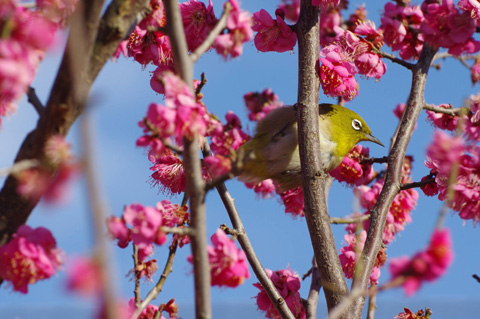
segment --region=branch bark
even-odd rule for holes
[[[206,215],[205,204],[205,183],[202,176],[202,171],[201,162],[199,156],[200,149],[198,140],[195,136],[192,140],[186,137],[183,140],[184,146],[183,157],[183,161],[187,186],[186,191],[189,197],[191,227],[194,235],[190,236],[193,261],[195,294],[195,307],[197,319],[208,319],[212,318],[210,289],[211,283],[210,266],[206,249],[207,245]],[[167,22],[167,33],[171,43],[174,62],[176,72],[194,93],[193,86],[193,63],[188,54],[188,50],[180,11],[177,0],[164,0]]]
[[[327,179],[322,169],[320,150],[318,113],[319,81],[315,71],[315,66],[319,57],[319,13],[318,8],[313,6],[311,0],[302,0],[299,20],[295,27],[297,33],[299,54],[298,109],[298,127],[299,149],[302,171],[305,202],[305,215],[320,276],[326,299],[327,305],[329,311],[335,307],[348,292],[348,290],[338,256],[327,210],[326,195],[326,183]]]
[[[425,105],[424,96],[425,85],[428,71],[436,50],[424,44],[419,60],[413,69],[412,78],[412,85],[406,109],[402,117],[400,127],[397,135],[394,141],[389,155],[388,166],[385,177],[385,183],[377,202],[371,213],[371,219],[365,246],[361,258],[362,267],[361,271],[356,271],[352,285],[352,290],[366,291],[372,269],[377,255],[382,243],[382,236],[387,216],[388,211],[395,197],[400,190],[401,172],[402,165],[406,150],[419,115]],[[352,318],[360,318],[365,301],[365,296],[360,296],[355,299],[350,314]]]

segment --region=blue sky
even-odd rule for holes
[[[150,102],[162,103],[162,97],[151,90],[149,84],[151,68],[143,69],[131,59],[120,58],[116,63],[109,62],[98,78],[91,92],[97,102],[92,112],[99,179],[106,197],[111,214],[120,215],[124,205],[136,202],[149,206],[166,198],[174,202],[181,202],[181,197],[167,197],[149,184],[149,163],[145,150],[135,147],[135,140],[142,134],[136,123],[143,118]],[[246,43],[241,58],[226,62],[214,52],[206,53],[195,66],[196,79],[205,71],[208,82],[203,91],[205,105],[222,119],[227,111],[234,110],[241,118],[245,128],[252,133],[255,125],[247,120],[243,99],[244,93],[271,88],[285,104],[293,104],[296,99],[298,50],[281,54],[257,52],[252,43]],[[401,289],[386,292],[379,296],[379,310],[385,318],[396,316],[406,305],[413,308],[431,306],[437,318],[447,318],[448,309],[457,309],[456,316],[467,318],[476,317],[479,309],[467,306],[480,298],[480,286],[470,275],[480,272],[480,258],[477,249],[472,249],[480,239],[478,229],[450,212],[444,225],[451,228],[456,257],[447,274],[435,283],[424,285],[414,298],[407,298]],[[289,266],[301,275],[307,272],[311,265],[312,251],[304,218],[295,219],[283,213],[283,207],[276,198],[262,200],[236,180],[227,182],[257,254],[265,267],[276,270]],[[391,110],[398,104],[406,101],[410,88],[411,76],[408,70],[387,61],[387,73],[380,81],[360,80],[360,94],[348,105],[365,119],[376,136],[387,146],[398,122]],[[40,203],[27,223],[33,226],[43,226],[51,229],[60,247],[70,255],[86,254],[91,250],[92,238],[84,181],[80,178],[73,185],[71,200],[65,204],[53,206]],[[64,288],[65,271],[51,279],[32,285],[28,296],[14,293],[4,284],[0,289],[0,317],[11,318],[28,307],[34,309],[75,309],[89,306],[89,302],[68,294]],[[426,101],[433,104],[448,103],[458,106],[471,94],[478,93],[479,87],[471,84],[468,70],[452,59],[442,63],[442,71],[430,70],[426,90]],[[389,258],[416,252],[427,244],[442,203],[435,198],[427,198],[421,194],[417,208],[412,212],[413,220],[387,249]],[[37,115],[24,97],[20,102],[17,113],[4,120],[0,133],[1,154],[0,167],[10,166],[23,138],[36,123]],[[187,246],[178,251],[173,271],[157,301],[157,305],[175,297],[180,304],[180,316],[191,319],[191,306],[193,298],[193,280],[190,263],[185,262],[191,248]],[[241,309],[256,310],[253,298],[258,290],[251,285],[257,280],[250,278],[239,289],[212,288],[212,297],[216,317],[240,318],[228,313],[222,305],[235,305]],[[423,165],[425,148],[431,141],[433,129],[426,121],[423,112],[407,152],[414,156],[413,179],[418,180],[429,172]],[[121,250],[112,243],[111,250],[115,263],[115,275],[119,296],[130,299],[134,284],[124,276],[132,268],[131,249]],[[54,52],[46,58],[33,85],[42,101],[46,100],[59,63],[59,52]],[[353,212],[354,201],[352,190],[335,183],[330,193],[329,209],[331,216],[344,216]],[[207,197],[208,234],[213,234],[220,224],[231,224],[216,192],[210,192]],[[244,0],[241,6],[252,13],[263,8],[273,14],[278,2]],[[370,19],[379,25],[380,4],[372,1],[366,4]],[[386,155],[386,149],[366,142],[372,156],[380,157]],[[67,138],[78,152],[78,128],[75,124]],[[344,227],[333,225],[333,229],[338,249],[343,241]],[[167,254],[166,247],[158,247],[155,256],[162,268]],[[302,283],[301,296],[307,297],[309,280]],[[217,17],[221,11],[221,1],[213,1]],[[22,318],[38,318],[39,311],[30,315],[23,313]],[[380,282],[384,282],[390,277],[384,268]],[[350,0],[350,13],[360,2]],[[321,94],[321,102],[336,102]],[[142,288],[143,296],[148,292],[147,285]],[[242,316],[248,310],[241,310],[236,313]],[[444,307],[436,311],[435,307]]]

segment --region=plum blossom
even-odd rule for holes
[[[469,13],[470,13],[470,17],[476,21],[476,26],[480,25],[480,3],[476,0],[460,0],[458,3],[458,7],[463,11]]]
[[[295,318],[301,319],[305,319],[306,315],[304,307],[301,301],[299,292],[301,284],[300,279],[297,274],[288,269],[284,269],[276,271],[273,271],[269,269],[264,269],[280,294],[284,299],[287,305]],[[254,286],[260,290],[256,297],[258,309],[264,311],[266,318],[280,319],[281,317],[268,297],[266,292],[260,283],[255,283]]]
[[[292,189],[279,194],[283,203],[285,207],[285,213],[291,213],[294,217],[298,216],[303,217],[304,215],[304,195],[302,186]]]
[[[320,6],[321,10],[326,10],[332,7],[338,7],[340,3],[340,0],[312,0],[312,5],[315,6]]]
[[[428,247],[424,250],[417,253],[412,257],[405,256],[392,259],[388,268],[392,275],[391,281],[399,278],[403,278],[402,285],[407,296],[412,296],[421,286],[426,281],[433,281],[445,274],[453,260],[453,251],[450,233],[449,229],[436,229],[433,233]]]
[[[435,0],[427,0],[422,3],[421,8],[425,18],[421,25],[421,31],[426,41],[433,46],[438,47],[448,48],[448,52],[457,56],[463,53],[474,53],[480,50],[480,43],[472,38],[473,33],[475,32],[476,26],[475,20],[471,18],[471,15],[467,12],[460,13],[456,7],[452,0],[444,0],[440,2]]]
[[[232,7],[232,8],[227,19],[227,32],[219,35],[216,38],[213,46],[218,53],[226,59],[229,57],[234,58],[240,56],[243,51],[243,43],[250,41],[254,35],[251,26],[252,22],[251,18],[247,12],[241,10],[237,0],[229,0],[228,2]]]
[[[375,174],[371,163],[362,163],[362,160],[369,157],[369,149],[360,145],[356,145],[345,157],[342,162],[338,167],[328,173],[340,182],[344,182],[349,185],[356,186],[364,185],[369,183],[373,178]]]
[[[412,312],[409,308],[405,307],[403,312],[394,317],[394,319],[429,319],[432,313],[431,309],[427,308],[426,309],[425,311],[421,309],[415,313]]]
[[[186,187],[186,181],[184,168],[182,160],[178,156],[171,153],[170,155],[165,155],[157,157],[151,159],[154,165],[149,169],[155,172],[151,176],[151,180],[152,184],[158,186],[162,192],[169,192],[172,194],[179,194],[185,191]]]
[[[186,38],[189,51],[193,51],[202,44],[217,22],[213,9],[213,5],[211,0],[210,0],[207,8],[204,3],[196,0],[191,0],[179,4]]]
[[[344,59],[338,52],[332,51],[325,53],[325,47],[320,53],[325,57],[320,57],[316,67],[317,73],[319,74],[321,86],[325,94],[334,97],[339,96],[343,98],[348,102],[358,95],[358,85],[354,77],[357,72],[355,65],[351,62]]]
[[[338,8],[331,8],[327,10],[321,10],[320,15],[320,43],[322,47],[335,43],[337,40],[338,35],[337,32],[342,29],[340,28],[342,21],[342,17],[340,13]]]
[[[387,2],[384,7],[384,12],[381,21],[380,29],[383,33],[385,43],[394,51],[398,51],[401,58],[406,60],[411,59],[418,59],[418,58],[423,47],[423,34],[411,31],[414,30],[418,30],[424,19],[422,11],[417,5],[404,4]]]
[[[477,58],[471,68],[470,67],[472,85],[479,82],[480,80],[480,59]]]
[[[117,241],[117,245],[121,248],[126,248],[131,240],[132,236],[130,229],[126,225],[124,219],[115,216],[111,216],[106,219],[106,225],[111,238]]]
[[[243,283],[244,280],[250,277],[246,256],[243,250],[237,248],[234,241],[227,236],[223,230],[218,229],[214,235],[212,235],[211,240],[213,246],[207,246],[208,253],[211,272],[211,286],[220,286],[236,287]],[[191,254],[188,258],[189,263],[193,263],[193,257]]]
[[[250,121],[257,121],[262,119],[271,111],[283,105],[283,103],[279,101],[278,97],[269,87],[261,92],[250,92],[244,95],[245,104],[249,112],[248,116]]]
[[[356,264],[363,250],[367,234],[366,230],[361,230],[359,234],[355,233],[356,224],[347,225],[347,233],[344,238],[346,245],[340,249],[340,253],[339,258],[346,278],[352,279],[354,275]],[[385,247],[382,247],[377,255],[370,277],[370,284],[377,284],[381,273],[380,269],[384,266],[386,259]]]
[[[241,121],[237,115],[234,112],[230,111],[225,114],[226,122],[223,126],[218,122],[215,129],[210,132],[211,138],[211,148],[214,153],[218,155],[226,156],[230,155],[232,151],[236,151],[243,144],[250,139],[250,136],[243,131],[242,128]]]
[[[5,280],[11,283],[14,290],[26,294],[28,291],[28,285],[51,277],[58,270],[62,263],[62,257],[63,253],[57,246],[56,241],[48,229],[41,227],[35,228],[25,225],[21,225],[10,241],[0,247],[0,276]]]
[[[67,271],[67,289],[84,296],[94,296],[101,292],[101,278],[100,269],[97,262],[90,257],[82,257],[78,256],[71,259],[68,264]]]
[[[213,156],[208,156],[204,158],[203,163],[206,167],[210,175],[213,179],[219,178],[221,176],[230,172],[232,168],[232,164],[231,159],[228,158],[221,155],[215,155]]]
[[[284,18],[285,15],[283,11],[279,9],[275,12],[276,20],[272,19],[268,12],[263,9],[253,14],[253,23],[252,30],[258,32],[254,39],[255,46],[259,51],[264,52],[272,51],[279,52],[292,51],[295,45],[297,40],[296,33],[285,23]]]
[[[286,19],[293,23],[296,23],[298,19],[300,12],[300,0],[282,0],[281,4],[278,5],[278,9],[282,10],[284,12],[285,16]]]
[[[247,188],[253,189],[256,194],[261,196],[262,198],[266,198],[268,197],[275,192],[276,187],[272,179],[267,179],[257,183],[244,183]]]
[[[153,207],[148,206],[144,206],[140,204],[131,204],[124,208],[123,218],[126,224],[131,226],[130,230],[131,232],[132,242],[141,249],[145,249],[153,243],[159,244],[160,245],[164,243],[166,239],[166,235],[159,229],[162,224],[162,216],[160,212]]]

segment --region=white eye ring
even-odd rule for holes
[[[355,119],[352,120],[352,125],[353,129],[357,131],[361,130],[362,126],[361,122],[359,120]]]

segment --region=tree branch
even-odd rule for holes
[[[398,58],[391,54],[381,51],[377,49],[373,46],[373,50],[379,54],[384,58],[388,59],[397,64],[401,65],[410,70],[413,70],[414,66],[415,65],[404,60]]]
[[[312,262],[313,264],[311,271],[312,276],[310,288],[308,297],[306,300],[302,300],[306,313],[306,319],[313,319],[317,318],[317,311],[319,292],[321,288],[321,280],[318,268],[316,264],[315,257]]]
[[[41,116],[44,110],[44,107],[40,100],[36,94],[36,92],[34,88],[30,86],[27,91],[28,102],[33,105],[39,116]]]
[[[195,311],[197,319],[210,319],[212,315],[210,290],[211,282],[210,267],[207,250],[207,238],[205,200],[205,183],[202,177],[202,169],[199,154],[199,143],[196,137],[191,139],[184,137],[183,163],[185,168],[186,188],[189,197],[191,226],[194,236],[190,236],[193,261],[193,265],[195,293]],[[188,50],[180,11],[177,0],[164,0],[167,22],[167,33],[170,39],[176,72],[194,93],[193,86],[193,65],[192,61],[188,55]]]
[[[233,227],[239,243],[246,255],[248,261],[257,278],[266,292],[269,298],[282,318],[294,319],[294,317],[285,301],[266,273],[264,268],[256,255],[252,245],[244,227],[241,219],[232,197],[224,183],[217,183],[215,186],[226,209]],[[205,142],[203,149],[203,156],[206,157],[212,154],[211,153],[208,144]]]
[[[436,50],[424,44],[419,60],[413,69],[411,90],[405,111],[402,117],[400,127],[390,152],[389,157],[388,165],[385,177],[385,182],[376,204],[371,213],[371,220],[363,252],[360,258],[363,266],[361,270],[356,271],[354,277],[352,285],[352,290],[366,291],[370,275],[374,265],[375,260],[382,243],[382,235],[389,209],[395,197],[400,190],[401,170],[405,153],[419,115],[425,104],[424,97],[424,92],[427,75],[429,69]],[[365,296],[355,298],[350,316],[353,318],[360,318],[365,300]]]
[[[338,256],[327,210],[326,196],[327,190],[326,183],[328,178],[323,170],[320,155],[319,125],[318,116],[319,79],[316,74],[315,67],[319,57],[319,11],[317,7],[312,6],[312,0],[301,0],[300,16],[295,27],[298,40],[299,60],[298,101],[297,105],[298,111],[298,142],[302,171],[305,207],[305,216],[316,260],[319,270],[321,280],[329,312],[335,307],[348,292],[343,272]]]
[[[446,115],[457,116],[458,116],[466,114],[471,111],[469,107],[449,108],[445,108],[430,104],[424,104],[423,109],[437,113],[448,114]]]

